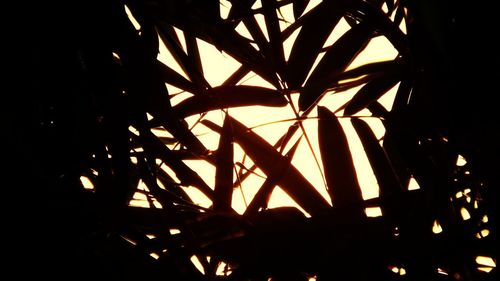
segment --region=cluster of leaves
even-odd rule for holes
[[[457,166],[456,159],[463,153],[455,131],[444,122],[433,123],[418,118],[434,100],[433,88],[442,89],[432,76],[437,67],[432,62],[425,31],[434,18],[425,17],[424,4],[376,0],[365,1],[325,0],[305,13],[309,1],[262,0],[262,7],[253,8],[254,0],[232,1],[227,19],[220,17],[220,1],[199,0],[195,1],[128,0],[105,3],[78,3],[62,18],[74,32],[69,38],[47,35],[48,29],[41,28],[44,40],[55,39],[55,44],[40,42],[32,56],[38,69],[53,63],[58,70],[39,76],[32,91],[44,93],[42,97],[32,96],[35,112],[32,121],[42,139],[43,152],[35,152],[42,164],[33,168],[35,174],[50,187],[58,186],[48,203],[56,206],[68,201],[74,216],[69,220],[84,221],[77,234],[88,258],[95,260],[92,265],[106,270],[110,276],[161,276],[181,280],[304,280],[315,276],[320,280],[490,280],[496,273],[496,267],[490,274],[477,270],[476,256],[497,257],[493,247],[497,235],[492,209],[496,199],[487,199],[493,182],[474,161],[476,154],[468,152],[466,166]],[[343,117],[349,117],[364,147],[380,188],[380,197],[363,201],[346,135],[339,121],[339,113],[317,104],[325,94],[339,93],[356,87],[360,88],[342,108]],[[302,121],[317,110],[319,146],[330,202],[326,200],[291,163],[297,144],[284,151],[296,131],[303,130]],[[227,113],[226,109],[254,105],[273,107],[292,106],[296,121],[274,146]],[[197,39],[203,40],[237,60],[242,66],[219,86],[212,87],[205,79]],[[257,167],[265,173],[266,179],[241,216],[232,209],[231,200],[234,187]],[[386,37],[399,53],[393,60],[371,63],[347,70],[350,64],[372,39],[380,36]],[[184,119],[200,114],[200,123],[220,135],[218,149],[210,152]],[[274,187],[278,185],[312,217],[307,218],[296,208],[267,209],[267,202]],[[215,186],[209,186],[184,160],[199,159],[215,166]],[[233,182],[235,166],[233,159],[235,142],[255,164]],[[383,122],[386,131],[382,143],[366,122],[354,115],[364,109]],[[164,44],[188,78],[158,60],[159,44]],[[199,207],[186,192],[185,187],[198,189],[213,202],[210,208]],[[351,28],[329,47],[322,46],[342,18]],[[275,88],[239,85],[250,71],[265,80]],[[295,21],[282,31],[279,8],[292,4]],[[193,95],[173,106],[166,83]],[[397,92],[393,107],[388,111],[377,100],[397,84]],[[210,110],[220,110],[226,114],[222,126],[202,117]],[[135,193],[145,194],[150,208],[129,206]],[[286,60],[283,44],[295,31],[298,35]],[[382,209],[382,217],[368,218],[364,209],[377,206]],[[246,27],[253,39],[244,37],[235,30],[240,23]],[[256,19],[256,15],[263,15],[268,40]],[[418,181],[420,190],[407,190],[410,179]],[[126,12],[126,6],[140,26],[137,30]],[[168,131],[169,137],[158,136],[154,130]],[[81,176],[91,181],[91,188],[82,184]],[[293,106],[292,95],[298,95],[298,109]],[[182,30],[185,42],[181,42],[175,29]],[[402,22],[407,26],[408,36],[399,27]],[[197,260],[204,270],[197,269],[192,260]],[[464,208],[471,218],[463,220]],[[438,224],[444,231],[432,230]],[[316,65],[318,54],[324,54]]]

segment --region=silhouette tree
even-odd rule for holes
[[[496,280],[496,265],[481,265],[480,256],[497,260],[498,212],[498,162],[499,152],[495,93],[499,56],[492,41],[496,24],[493,8],[484,3],[456,3],[452,1],[326,0],[307,11],[308,0],[264,0],[255,8],[252,0],[230,1],[229,16],[221,18],[219,1],[207,0],[118,0],[8,4],[14,18],[7,39],[15,47],[5,52],[9,74],[3,111],[5,148],[4,229],[7,259],[17,267],[16,276],[31,274],[55,278],[98,277],[115,279],[164,278],[175,280],[316,280]],[[330,202],[326,201],[291,162],[297,146],[291,143],[293,133],[305,132],[302,123],[313,112],[317,112],[318,141]],[[226,109],[253,105],[293,108],[296,116],[287,133],[274,145],[230,115]],[[362,197],[348,142],[339,118],[349,119],[362,143],[379,185],[380,197],[366,201]],[[219,86],[212,86],[205,79],[196,39],[204,40],[238,61],[242,66]],[[258,167],[266,178],[242,215],[231,207],[233,188]],[[385,37],[399,53],[395,59],[347,68],[374,37]],[[208,150],[185,118],[199,114],[199,124],[220,135],[217,150]],[[308,218],[295,207],[267,208],[269,196],[277,184],[309,214]],[[215,185],[209,186],[185,161],[191,159],[203,160],[216,168]],[[358,89],[340,111],[318,104],[324,96]],[[384,124],[385,134],[380,140],[358,112],[366,109]],[[157,59],[160,45],[165,44],[187,78]],[[336,42],[324,48],[324,42],[342,18],[351,26]],[[210,208],[201,207],[184,191],[186,187],[197,189],[213,202]],[[238,170],[233,156],[236,143],[255,164]],[[251,71],[274,87],[243,86],[240,81]],[[396,85],[398,90],[392,108],[383,107],[377,100]],[[292,6],[295,21],[282,30],[280,8]],[[176,95],[167,91],[166,83],[192,95],[176,105],[170,102]],[[129,204],[135,193],[145,194],[150,208],[137,208]],[[225,115],[223,125],[204,118],[206,112],[217,109]],[[286,60],[282,43],[296,31],[298,35]],[[384,215],[367,218],[364,209],[378,205]],[[245,38],[235,30],[242,23],[253,38]],[[419,190],[408,190],[410,179],[418,181]],[[258,25],[255,15],[264,17],[265,27]],[[136,30],[127,9],[141,27]],[[203,270],[196,269],[193,260],[199,261]],[[317,65],[313,64],[319,54],[324,54]],[[298,95],[298,109],[291,100]],[[184,32],[180,39],[174,28]]]

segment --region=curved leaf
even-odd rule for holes
[[[283,174],[277,184],[281,186],[285,192],[311,215],[317,215],[331,207],[325,200],[298,170],[293,165],[289,165],[288,160],[283,156],[277,152],[275,148],[259,136],[250,130],[245,126],[236,120],[231,118],[231,123],[233,127],[234,139],[254,162],[260,168],[268,175],[279,174]],[[215,131],[220,132],[221,128],[215,124],[207,120],[201,122],[206,126]]]
[[[189,186],[189,185],[193,186],[197,188],[202,192],[209,198],[213,198],[213,191],[203,180],[199,175],[185,164],[182,160],[175,156],[170,149],[161,142],[155,135],[150,132],[146,131],[147,132],[141,132],[139,139],[143,145],[146,152],[152,155],[156,158],[160,159],[168,165],[175,173],[183,185]]]
[[[166,83],[170,84],[178,88],[191,93],[196,94],[198,93],[198,89],[195,84],[188,80],[178,73],[166,65],[159,61],[157,61],[157,63],[159,71],[160,78]]]
[[[398,216],[399,208],[398,204],[402,204],[404,200],[403,195],[403,189],[391,163],[369,125],[361,119],[356,118],[352,118],[351,122],[361,141],[378,183],[380,190],[380,196],[382,200],[381,206],[383,213],[393,217]]]
[[[305,15],[303,20],[302,27],[293,45],[289,56],[287,73],[288,85],[291,89],[297,89],[302,85],[329,35],[330,35],[334,28],[341,18],[344,12],[343,1],[335,1],[335,3],[329,2],[322,2],[312,10]]]
[[[293,1],[292,6],[293,4],[293,12],[294,18],[295,20],[299,18],[302,15],[306,8],[309,3],[309,0],[296,0],[298,1]]]
[[[387,73],[380,76],[374,78],[362,87],[353,97],[346,106],[344,111],[344,115],[353,115],[365,108],[371,103],[376,100],[382,96],[399,82],[399,75],[391,74],[392,73]]]
[[[277,9],[277,0],[262,0],[263,12],[266,26],[269,36],[269,44],[268,57],[271,61],[275,72],[279,73],[283,79],[285,75],[285,59],[283,47],[281,40],[281,32],[276,7]]]
[[[216,211],[228,212],[232,210],[231,206],[233,186],[233,157],[234,153],[233,146],[232,127],[228,118],[226,116],[220,136],[216,157],[216,171],[214,193],[213,209]]]
[[[269,200],[271,194],[274,188],[278,183],[279,179],[282,178],[283,174],[290,166],[282,167],[280,171],[275,170],[274,172],[278,174],[273,174],[269,175],[256,194],[246,209],[243,215],[249,216],[256,215],[260,208],[265,208]],[[299,138],[292,148],[288,152],[285,157],[286,157],[288,161],[288,165],[291,165],[291,161],[297,149],[300,142],[301,138]]]
[[[338,39],[327,51],[307,81],[299,98],[299,107],[301,110],[305,110],[315,103],[318,98],[322,95],[325,90],[330,84],[326,79],[326,77],[338,75],[347,68],[352,61],[366,46],[373,35],[373,29],[365,24],[361,23],[353,27]]]
[[[351,154],[346,136],[341,125],[336,116],[325,107],[318,106],[318,133],[319,145],[323,163],[328,189],[334,208],[347,209],[353,210],[352,215],[357,216],[362,216],[363,212],[361,207],[363,200]]]
[[[203,96],[194,96],[187,99],[173,107],[175,114],[181,118],[204,112],[216,109],[256,105],[277,107],[281,107],[287,105],[287,101],[279,91],[261,87],[253,86],[224,86],[216,87],[207,91],[208,94]]]

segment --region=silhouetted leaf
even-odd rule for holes
[[[216,109],[257,105],[266,106],[281,107],[288,104],[285,98],[279,91],[255,86],[242,86],[222,86],[213,88],[208,91],[206,96],[193,96],[181,102],[173,108],[177,116],[183,118],[194,114],[201,113]]]
[[[386,37],[398,51],[401,55],[406,56],[409,52],[409,48],[407,39],[404,33],[399,28],[399,26],[394,24],[387,15],[385,15],[381,9],[372,4],[365,1],[359,1],[357,8],[361,14],[362,20],[371,26],[376,29]]]
[[[141,132],[139,139],[143,144],[146,151],[165,162],[175,173],[183,185],[187,186],[191,185],[197,188],[202,192],[209,198],[213,198],[213,191],[202,179],[199,175],[190,168],[181,160],[173,154],[171,150],[160,141],[156,136],[149,132]]]
[[[336,84],[344,80],[359,79],[364,76],[368,76],[369,79],[374,75],[379,75],[382,73],[392,73],[400,69],[399,65],[401,62],[397,60],[390,61],[384,61],[365,64],[350,70],[344,72],[338,73],[330,73],[326,76],[325,80],[329,81],[329,87],[333,87]]]
[[[295,1],[292,3],[293,7],[293,11],[294,19],[296,20],[302,15],[306,8],[309,2],[309,0],[297,0],[299,1]]]
[[[169,174],[162,169],[160,168],[158,169],[157,170],[157,179],[162,183],[166,190],[166,191],[171,193],[175,196],[186,202],[193,204],[195,204],[194,203],[187,193],[179,186],[179,184],[174,181]]]
[[[346,136],[342,127],[336,116],[326,108],[320,106],[318,109],[318,135],[319,143],[328,189],[334,208],[349,210],[351,216],[359,218],[363,216],[362,205],[363,200],[351,154]]]
[[[324,79],[325,77],[336,76],[346,69],[351,62],[367,45],[373,34],[373,29],[365,24],[361,23],[352,28],[344,34],[329,48],[308,79],[299,97],[299,107],[301,110],[305,110],[315,103],[317,99],[321,96],[330,83]]]
[[[333,2],[322,2],[305,15],[302,23],[302,27],[292,47],[289,58],[288,63],[287,79],[288,85],[292,90],[301,87],[325,42],[342,16],[345,8],[342,1]]]
[[[286,170],[278,183],[289,196],[293,199],[309,213],[313,215],[320,213],[329,208],[329,205],[317,191],[293,165],[289,165],[285,157],[280,154],[268,143],[258,135],[251,131],[241,123],[231,118],[231,122],[233,127],[234,139],[245,151],[249,157],[253,159],[257,166],[263,170],[267,175],[276,174],[280,174],[280,170],[284,169]],[[220,132],[221,128],[215,124],[207,120],[202,120],[203,124],[213,130]]]
[[[199,71],[203,76],[203,70],[202,63],[198,47],[197,40],[194,36],[192,36],[188,33],[185,32],[184,35],[186,43],[187,53],[188,56]]]
[[[351,122],[361,141],[378,183],[382,200],[381,207],[384,215],[388,215],[394,218],[401,215],[399,205],[404,203],[403,191],[403,187],[394,171],[394,169],[392,165],[371,128],[363,120],[356,118],[352,118]]]
[[[209,87],[209,84],[204,77],[202,73],[202,69],[198,68],[194,63],[194,61],[190,59],[183,49],[179,39],[173,27],[166,23],[162,22],[158,22],[158,32],[160,37],[169,51],[176,61],[194,84],[195,84],[198,90],[200,91]]]
[[[365,108],[372,102],[376,100],[382,96],[399,82],[399,76],[393,73],[387,73],[376,77],[375,77],[361,88],[353,97],[349,102],[345,108],[344,115],[353,115]]]
[[[196,137],[188,127],[186,122],[175,115],[169,110],[161,110],[162,103],[159,103],[156,110],[149,112],[155,119],[158,124],[162,125],[166,130],[179,140],[180,143],[190,149],[193,153],[197,155],[202,156],[206,155],[208,151],[201,141]]]
[[[266,27],[267,31],[269,35],[269,54],[268,56],[276,72],[280,74],[281,79],[285,79],[285,60],[283,46],[281,40],[281,32],[276,7],[277,9],[277,0],[262,0],[263,10]]]
[[[216,157],[216,169],[214,195],[213,208],[216,211],[228,212],[232,210],[231,204],[232,200],[233,184],[233,154],[234,156],[233,147],[232,125],[227,116],[226,117],[220,136]]]
[[[274,188],[282,177],[284,172],[290,167],[288,166],[279,171],[276,170],[272,171],[277,174],[270,174],[260,188],[248,206],[245,210],[244,215],[247,216],[254,216],[258,212],[260,208],[266,208],[271,194]],[[299,138],[295,144],[285,156],[288,160],[288,164],[291,165],[291,161],[295,153],[300,142],[301,138]]]
[[[163,81],[176,87],[185,91],[187,91],[191,93],[196,94],[198,93],[198,89],[195,84],[188,80],[178,73],[166,65],[158,61],[157,65],[158,65],[160,76]]]

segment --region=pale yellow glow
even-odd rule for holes
[[[154,258],[155,259],[159,259],[160,257],[158,254],[154,253],[150,253],[150,256]]]
[[[218,276],[227,276],[231,273],[229,269],[227,264],[223,262],[220,262],[218,266],[217,265],[216,274]]]
[[[171,235],[175,235],[180,233],[182,232],[178,229],[176,228],[172,228],[170,229],[169,230],[169,231]]]
[[[478,233],[477,233],[476,237],[480,239],[488,236],[490,232],[488,229],[484,229],[482,230]]]
[[[365,209],[365,214],[366,212],[367,217],[377,217],[382,216],[382,209],[379,207],[370,207]]]
[[[484,215],[482,219],[483,224],[484,223],[487,223],[488,221],[488,216],[486,215]]]
[[[434,221],[432,229],[433,233],[438,234],[442,232],[443,231],[441,225],[437,222],[439,221],[435,220]]]
[[[200,261],[197,256],[193,255],[190,259],[194,266],[204,275],[205,273],[205,271]]]
[[[416,190],[420,189],[420,187],[417,181],[412,177],[411,177],[409,182],[408,189],[409,190]]]
[[[477,256],[476,259],[475,258],[477,264],[484,266],[492,267],[496,267],[496,263],[491,257],[483,256]]]
[[[88,190],[92,190],[94,189],[94,185],[93,184],[89,178],[85,176],[80,176],[80,180],[84,188]]]
[[[467,162],[465,158],[461,155],[458,155],[456,163],[457,166],[464,166]]]
[[[471,217],[469,211],[464,207],[462,207],[460,212],[461,212],[462,219],[465,220],[469,220]]]

